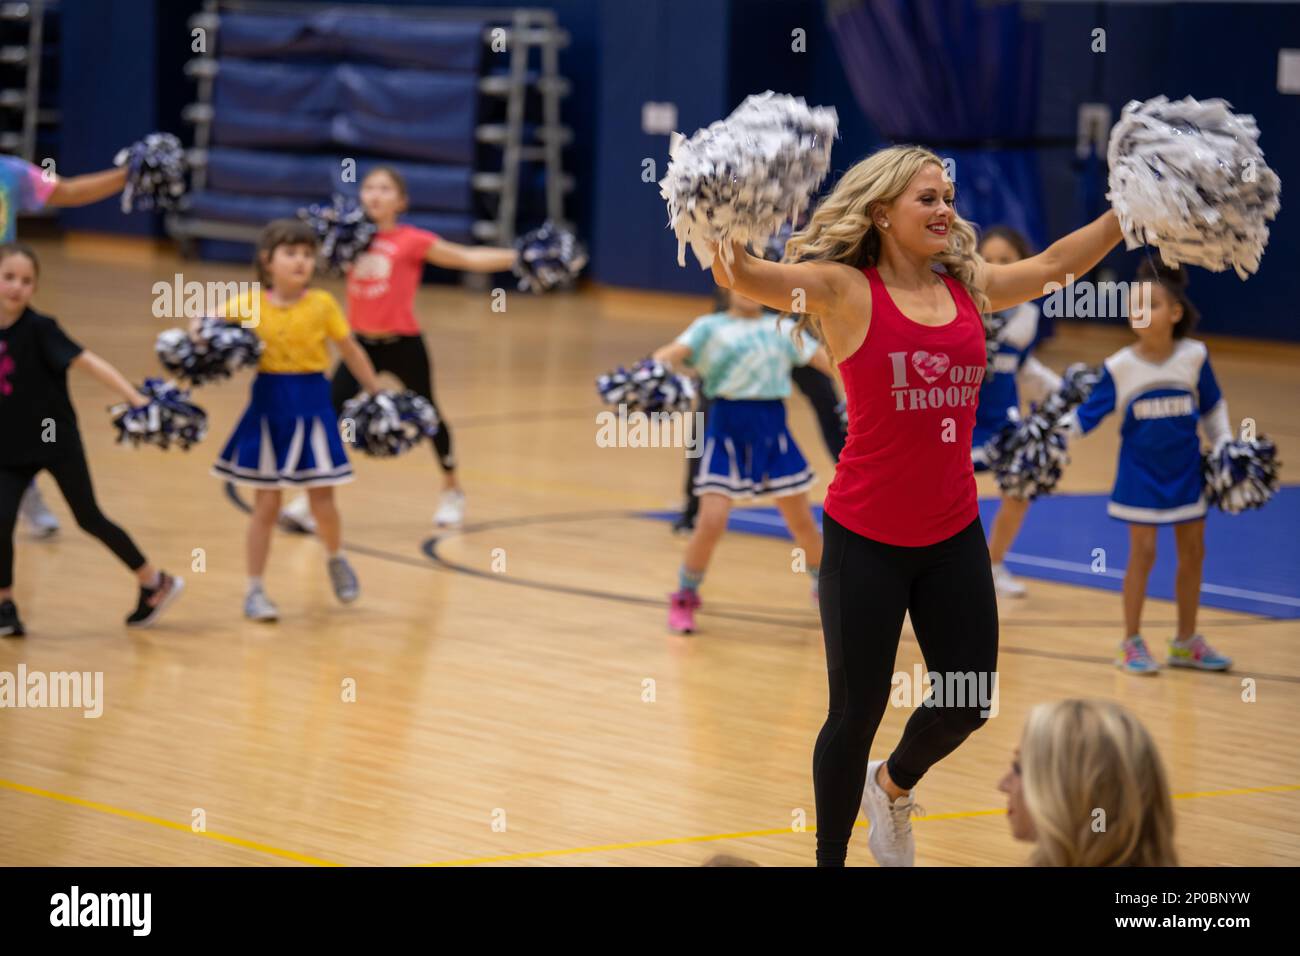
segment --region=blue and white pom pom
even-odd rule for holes
[[[202,440],[207,431],[207,416],[203,409],[189,401],[189,393],[170,382],[155,378],[148,378],[138,390],[151,400],[147,406],[135,408],[124,402],[111,407],[112,422],[118,431],[118,442],[131,444],[137,447],[143,444],[152,444],[166,450],[176,443],[183,451]]]
[[[1203,458],[1203,469],[1208,503],[1230,514],[1238,514],[1245,510],[1262,507],[1278,491],[1280,463],[1276,457],[1276,448],[1273,442],[1263,435],[1253,440],[1230,439],[1222,442]]]
[[[731,242],[750,243],[762,250],[785,223],[796,221],[829,171],[832,145],[838,130],[838,118],[834,108],[808,107],[804,99],[767,92],[748,97],[727,119],[718,121],[686,138],[674,133],[670,146],[670,160],[665,177],[659,183],[679,245],[678,264],[685,267],[685,249],[688,244],[704,269],[712,267],[712,244],[717,244],[725,266],[731,262]]]
[[[1067,368],[1060,388],[1020,421],[1014,421],[992,437],[985,445],[985,457],[1003,493],[1011,497],[1030,500],[1053,491],[1070,461],[1068,450],[1070,427],[1066,417],[1085,401],[1100,377],[1100,370],[1080,363]]]
[[[155,132],[128,147],[121,149],[114,158],[114,166],[127,166],[127,181],[122,193],[121,206],[123,212],[160,210],[169,211],[177,209],[188,190],[186,181],[190,168],[183,148],[178,138],[171,133]]]
[[[1252,115],[1235,114],[1223,99],[1198,100],[1189,97],[1173,102],[1160,95],[1144,102],[1129,101],[1111,132],[1108,149],[1109,185],[1108,196],[1120,221],[1128,250],[1148,243],[1158,247],[1162,260],[1171,266],[1190,263],[1215,272],[1233,268],[1242,280],[1256,271],[1270,232],[1266,223],[1280,211],[1280,179],[1267,165],[1258,143],[1259,131]]]
[[[512,270],[519,279],[518,286],[520,290],[538,293],[549,291],[572,279],[586,266],[588,259],[586,251],[574,234],[548,221],[540,227],[525,234],[516,240],[515,246],[518,254]]]
[[[323,270],[330,274],[339,275],[368,247],[377,231],[377,226],[367,215],[357,200],[336,193],[329,204],[314,204],[299,210],[298,217],[310,225],[319,240],[318,258]]]
[[[675,374],[668,365],[647,357],[636,363],[630,371],[622,367],[599,377],[596,382],[597,389],[604,403],[615,406],[625,405],[628,410],[647,413],[660,412],[683,412],[692,409],[695,396],[694,382],[688,377]]]
[[[345,403],[340,418],[345,437],[352,442],[365,454],[372,457],[395,457],[411,449],[422,439],[435,434],[439,426],[437,414],[430,402],[412,391],[398,392],[384,390],[372,395],[363,392]]]
[[[253,331],[215,317],[207,317],[202,320],[196,337],[192,337],[185,329],[175,328],[163,331],[157,338],[155,347],[157,355],[165,370],[193,387],[231,377],[234,373],[245,368],[255,367],[264,348],[264,344]]]

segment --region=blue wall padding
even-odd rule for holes
[[[418,123],[361,116],[338,115],[328,118],[247,111],[216,113],[211,127],[213,144],[251,149],[294,149],[306,152],[325,149],[347,148],[356,153],[375,152],[432,162],[471,165],[474,154],[472,123],[473,104],[470,100],[458,110],[472,121],[459,128],[443,121]]]
[[[289,113],[301,116],[329,116],[338,110],[338,82],[333,78],[336,68],[326,64],[290,64],[221,58],[213,89],[213,105],[218,114],[227,111],[256,111],[266,113]]]
[[[470,75],[438,75],[409,70],[387,70],[376,66],[265,63],[221,59],[214,89],[213,143],[220,145],[250,148],[278,147],[313,150],[341,147],[363,149],[430,161],[470,165],[473,161],[477,77]]]
[[[309,201],[321,201],[336,191],[354,197],[369,167],[378,163],[358,162],[355,181],[343,181],[344,156],[283,154],[221,147],[212,149],[209,154],[207,187],[214,191],[302,198]],[[469,213],[471,209],[469,190],[471,170],[467,167],[385,162],[403,175],[407,182],[411,209]]]
[[[481,38],[485,24],[480,20],[429,21],[386,15],[380,11],[357,14],[327,10],[298,16],[273,16],[243,13],[222,15],[218,32],[219,56],[248,56],[279,59],[300,58],[343,58],[434,70],[476,73],[482,53]]]
[[[333,65],[272,63],[222,58],[214,87],[214,106],[218,111],[243,110],[266,113],[310,114],[327,117],[339,113],[428,122],[440,120],[452,126],[463,122],[467,114],[472,122],[472,100],[476,93],[477,77],[463,74],[437,74],[414,70],[390,70],[379,67],[346,63]]]

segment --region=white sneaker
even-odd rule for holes
[[[892,802],[876,781],[876,776],[884,760],[868,761],[866,782],[861,803],[862,812],[870,823],[869,847],[878,864],[883,867],[909,867],[914,865],[914,839],[912,834],[910,817],[915,807],[914,797],[910,792]]]
[[[292,533],[303,534],[314,534],[316,530],[316,522],[311,513],[309,499],[305,493],[292,500],[280,510],[278,523],[281,528]]]
[[[56,517],[49,511],[35,482],[31,481],[28,485],[20,501],[20,512],[25,526],[31,535],[37,538],[48,538],[60,531],[60,524]]]
[[[465,504],[465,493],[459,489],[450,489],[443,492],[434,519],[435,524],[439,526],[460,526],[464,520]]]
[[[1013,576],[1003,563],[993,564],[992,568],[996,594],[1006,597],[1024,597],[1027,591],[1025,586],[1020,580]]]
[[[244,608],[244,614],[247,619],[259,622],[274,622],[278,620],[278,609],[267,597],[262,589],[258,588],[247,593]]]

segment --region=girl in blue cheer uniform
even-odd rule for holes
[[[1021,393],[1030,401],[1038,401],[1060,388],[1062,378],[1030,354],[1040,337],[1040,309],[1034,302],[1027,302],[993,316],[1001,325],[993,368],[982,384],[972,440],[972,459],[976,472],[989,470],[984,444],[1018,416]],[[1021,527],[1029,505],[1029,500],[1004,495],[990,531],[989,544],[995,587],[999,595],[1017,597],[1025,595],[1025,586],[1009,572],[1003,562]],[[1032,255],[1028,240],[1016,230],[996,225],[985,232],[978,250],[986,261],[1002,265],[1018,261]]]
[[[1129,312],[1137,342],[1106,358],[1100,380],[1069,421],[1075,434],[1087,434],[1112,412],[1121,412],[1119,462],[1107,513],[1130,524],[1130,554],[1124,582],[1124,637],[1116,665],[1134,674],[1154,674],[1159,670],[1140,633],[1140,621],[1149,575],[1156,556],[1157,529],[1162,525],[1174,525],[1178,562],[1176,579],[1177,633],[1170,645],[1168,665],[1226,671],[1232,660],[1218,653],[1196,630],[1204,551],[1205,497],[1198,423],[1213,446],[1232,437],[1227,408],[1212,370],[1205,343],[1186,337],[1199,315],[1187,295],[1185,272],[1145,262],[1138,272],[1142,290]]]

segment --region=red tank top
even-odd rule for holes
[[[940,327],[923,326],[906,317],[893,302],[875,268],[863,270],[871,286],[872,314],[867,336],[858,350],[838,364],[848,401],[848,435],[823,505],[827,514],[849,530],[882,543],[901,546],[926,546],[946,539],[967,527],[978,515],[977,493],[970,451],[979,393],[986,367],[984,328],[978,310],[965,288],[953,278],[941,274],[958,308],[954,320]]]

